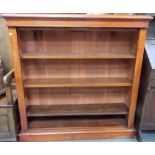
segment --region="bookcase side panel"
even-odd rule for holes
[[[136,107],[137,99],[138,92],[139,86],[139,84],[141,72],[142,63],[143,59],[144,47],[146,35],[147,30],[145,29],[140,29],[139,31],[139,35],[137,49],[137,53],[135,65],[133,79],[133,84],[131,96],[130,105],[129,112],[128,123],[128,127],[131,128],[133,127],[134,120]]]
[[[21,68],[21,64],[19,54],[19,50],[18,46],[17,35],[16,28],[9,28],[9,32],[11,47],[12,47],[13,59],[14,70],[15,74],[16,86],[18,98],[19,105],[20,117],[21,123],[21,127],[23,131],[27,129],[27,123],[26,110],[26,106],[24,94],[23,81]]]

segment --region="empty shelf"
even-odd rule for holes
[[[37,79],[25,80],[24,83],[24,87],[27,88],[38,88],[42,87],[47,88],[66,87],[109,87],[126,86],[131,86],[132,84],[130,80],[126,78],[57,78],[53,78],[51,79]]]
[[[113,126],[117,127],[124,126],[125,128],[126,120],[124,117],[91,117],[75,118],[71,117],[65,118],[51,118],[47,117],[49,118],[33,118],[29,119],[28,124],[29,129],[42,128],[60,129],[66,128],[75,128],[73,129],[80,128],[82,129],[89,128],[91,131],[93,127],[97,128],[98,127],[108,127]]]
[[[28,106],[27,111],[27,116],[32,117],[53,116],[74,116],[98,115],[124,115],[128,113],[128,108],[126,104],[120,103],[114,104],[110,104],[106,103],[108,104],[95,104],[77,105],[36,105]]]
[[[28,54],[28,52],[26,53],[22,53],[21,55],[21,59],[134,59],[135,57],[135,55],[131,54],[121,54],[105,53],[100,52],[94,53],[90,52],[80,53],[58,53],[48,54],[44,54],[32,53]]]

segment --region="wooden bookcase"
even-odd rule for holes
[[[147,27],[149,22],[152,18],[148,16],[127,16],[105,15],[90,15],[53,14],[49,15],[4,15],[7,21],[12,49],[19,104],[20,115],[21,119],[21,130],[19,137],[21,141],[41,141],[60,140],[83,139],[88,139],[126,137],[130,137],[135,136],[135,131],[133,127],[137,98],[143,53]]]

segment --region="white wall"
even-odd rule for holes
[[[0,13],[117,13],[115,12],[124,13],[154,13],[155,11],[155,0],[0,0]]]

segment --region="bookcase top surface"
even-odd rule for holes
[[[154,17],[143,15],[115,15],[97,14],[2,14],[2,18],[3,16],[7,21],[7,25],[11,27],[13,26],[18,27],[122,27],[131,28],[129,27],[137,28],[144,27],[144,28],[148,27],[148,25],[149,21]]]
[[[72,18],[77,19],[75,18],[80,19],[78,18],[83,19],[123,19],[121,20],[126,19],[131,19],[135,20],[133,19],[139,20],[143,19],[144,20],[151,20],[153,17],[146,15],[122,15],[118,14],[120,15],[116,15],[100,14],[2,14],[3,17],[10,18],[66,18],[70,19]]]

